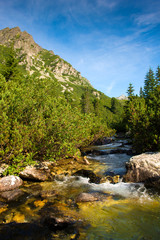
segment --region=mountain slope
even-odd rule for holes
[[[0,30],[0,39],[1,53],[3,46],[14,48],[17,57],[22,71],[23,71],[23,75],[29,76],[34,79],[41,80],[49,79],[56,83],[58,95],[63,93],[66,99],[71,105],[73,107],[79,107],[83,113],[93,113],[103,119],[103,121],[109,124],[114,121],[116,113],[117,112],[118,116],[116,119],[120,118],[119,117],[119,106],[117,111],[111,111],[113,109],[111,98],[110,98],[101,92],[93,88],[89,81],[85,78],[81,76],[80,72],[73,68],[72,65],[57,55],[55,55],[53,51],[49,51],[41,47],[35,42],[30,34],[25,31],[22,32],[19,27],[11,28],[7,28]]]
[[[0,30],[0,44],[7,46],[13,46],[16,51],[18,56],[20,60],[20,64],[26,66],[26,70],[28,71],[30,75],[34,75],[40,78],[47,78],[45,77],[53,78],[53,77],[60,81],[63,87],[63,91],[67,90],[72,91],[74,86],[69,86],[68,84],[74,85],[78,85],[91,87],[90,82],[85,78],[81,76],[80,72],[73,68],[72,65],[53,53],[53,51],[49,51],[44,49],[34,42],[33,37],[25,31],[22,33],[19,27],[11,28],[7,28]]]
[[[12,29],[6,28],[0,31],[0,128],[0,162],[8,163],[10,166],[7,170],[9,174],[17,173],[24,167],[34,161],[51,160],[57,160],[61,158],[76,157],[80,156],[80,150],[84,147],[103,137],[112,135],[115,131],[111,129],[114,123],[121,120],[121,103],[116,99],[111,99],[104,94],[98,91],[92,87],[88,80],[82,77],[78,71],[74,69],[71,65],[51,51],[47,51],[34,42],[32,36],[16,27]]]

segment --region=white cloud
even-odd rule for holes
[[[104,7],[109,9],[113,9],[118,3],[118,1],[117,0],[113,1],[114,0],[110,1],[112,0],[97,0],[97,5],[101,7]]]
[[[135,17],[135,21],[139,26],[144,25],[152,25],[159,24],[160,22],[160,11],[155,11],[157,12],[153,12],[145,14],[140,15]]]
[[[113,82],[109,82],[111,83],[106,87],[106,91],[105,92],[107,95],[110,94],[114,87],[116,83],[115,82],[114,80]]]

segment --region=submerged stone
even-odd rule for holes
[[[47,190],[46,191],[42,191],[40,194],[41,197],[44,198],[49,198],[57,195],[57,192],[54,190],[49,190],[51,191]]]
[[[92,193],[80,193],[76,199],[77,204],[79,202],[87,202],[102,201],[107,200],[107,199],[109,195],[107,194],[100,193],[96,192]]]
[[[34,204],[37,208],[41,208],[44,207],[47,202],[46,198],[45,200],[42,201],[40,200],[35,201]]]

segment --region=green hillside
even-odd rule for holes
[[[86,79],[68,63],[52,52],[43,49],[36,44],[28,33],[21,32],[19,28],[11,29],[0,30],[0,127],[1,131],[0,136],[0,160],[11,165],[11,172],[17,172],[26,165],[35,161],[50,160],[57,160],[60,158],[79,157],[81,148],[86,146],[105,136],[111,136],[115,131],[111,129],[116,123],[121,121],[122,107],[121,102],[114,98],[110,98],[93,88],[87,79]]]

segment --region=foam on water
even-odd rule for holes
[[[76,177],[72,176],[73,177],[65,177],[64,181],[62,182],[57,181],[57,184],[63,185],[63,187],[83,188],[85,187],[90,191],[106,192],[112,195],[118,195],[125,198],[133,198],[141,200],[145,199],[146,200],[151,200],[150,196],[147,194],[147,190],[146,189],[142,183],[128,183],[120,182],[116,184],[112,184],[108,182],[100,184],[96,184],[92,183],[89,182],[89,178],[80,177]]]
[[[144,198],[149,199],[149,195],[146,193],[146,189],[142,183],[128,183],[120,182],[116,184],[112,184],[108,182],[107,183],[103,183],[98,185],[99,184],[91,184],[91,189],[95,191],[109,192],[111,194],[115,195],[119,195],[126,198],[140,198],[138,199]]]

